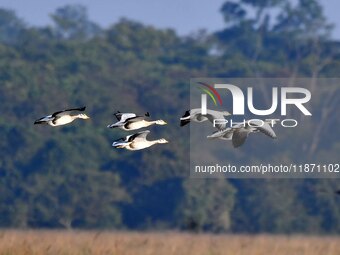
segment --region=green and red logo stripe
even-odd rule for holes
[[[222,106],[222,100],[220,94],[216,91],[215,87],[214,89],[211,85],[201,82],[197,82],[200,84],[205,87],[207,88],[200,88],[204,93],[208,94],[213,101],[216,106],[217,104],[216,97],[218,101],[221,106]]]

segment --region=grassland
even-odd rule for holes
[[[0,255],[51,255],[55,254],[68,255],[137,255],[141,254],[146,255],[255,255],[340,255],[340,237],[317,237],[295,236],[280,236],[260,235],[252,236],[230,235],[208,235],[200,234],[194,235],[190,234],[170,232],[171,233],[139,233],[111,232],[59,231],[26,231],[2,230],[0,233]]]

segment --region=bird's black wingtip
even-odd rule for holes
[[[184,115],[181,117],[183,118],[191,116],[190,115],[190,110],[186,110],[188,111],[185,111]]]
[[[146,112],[145,115],[146,117],[150,117],[150,113],[148,112]]]
[[[190,123],[190,120],[188,119],[186,120],[181,120],[180,123],[181,128],[182,127]]]

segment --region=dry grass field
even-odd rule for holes
[[[295,236],[278,236],[262,235],[252,236],[230,235],[207,235],[201,234],[195,235],[171,232],[167,233],[137,233],[115,232],[51,231],[26,231],[2,230],[0,233],[0,255],[51,255],[55,254],[68,255],[149,255],[262,255],[340,255],[340,237],[317,237]]]

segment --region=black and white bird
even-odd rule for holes
[[[80,108],[74,108],[56,112],[52,114],[41,118],[35,121],[34,124],[47,124],[51,126],[59,126],[67,124],[72,122],[76,119],[89,119],[90,117],[83,113],[81,112],[85,111],[86,107],[82,107]]]
[[[117,112],[113,115],[115,115],[118,121],[118,122],[112,124],[107,126],[109,128],[116,128],[116,127],[120,128],[124,130],[135,130],[146,127],[156,124],[157,125],[166,125],[167,123],[163,120],[150,120],[150,115],[148,112],[143,116],[137,116],[136,114],[132,113],[125,113]]]
[[[212,123],[213,123],[215,127],[219,130],[225,129],[227,123],[228,122],[224,121],[226,116],[230,116],[231,114],[227,111],[218,111],[207,109],[207,114],[203,115],[201,109],[199,108],[194,108],[196,109],[187,110],[184,115],[180,118],[180,126],[183,126],[187,124],[191,121],[198,122],[203,122],[208,120]],[[214,122],[215,119],[215,124]]]
[[[156,140],[151,141],[146,139],[147,135],[151,132],[148,130],[144,131],[142,131],[132,135],[127,136],[123,138],[121,138],[113,142],[112,146],[116,148],[124,148],[131,151],[144,149],[156,144],[161,144],[168,143],[168,141],[164,138]]]
[[[246,124],[239,124],[232,127],[221,130],[219,130],[215,132],[211,135],[207,136],[207,138],[211,139],[215,138],[227,140],[232,140],[232,143],[235,148],[240,146],[244,144],[249,134],[252,133],[260,132],[274,139],[278,138],[277,137],[274,131],[270,125],[268,124],[273,122],[272,120],[270,121],[252,120],[251,123],[247,122],[244,123]]]

